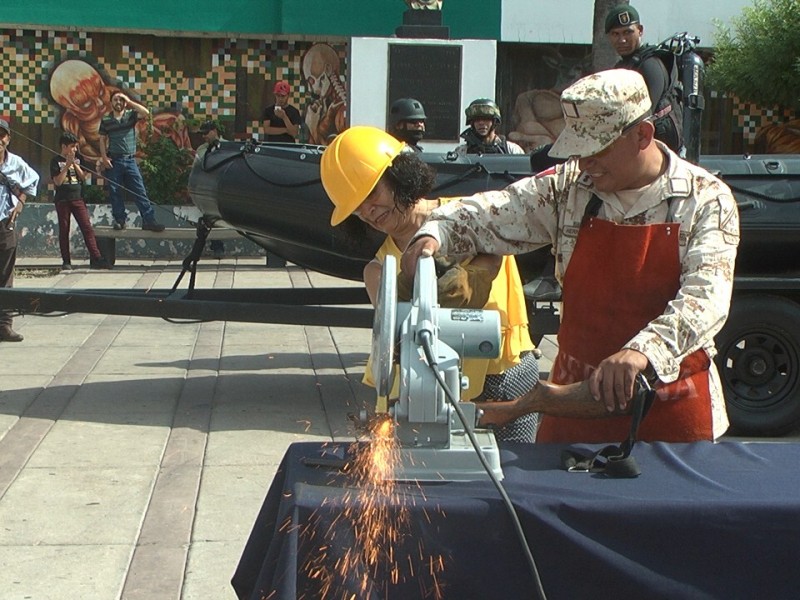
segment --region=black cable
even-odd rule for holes
[[[60,152],[54,150],[36,140],[33,139],[19,132],[19,131],[15,129],[11,131],[14,135],[22,138],[56,156],[60,156]],[[91,174],[97,179],[103,179],[109,181],[107,177],[101,173],[92,169],[85,164],[81,164],[81,169]],[[168,214],[173,214],[170,210],[157,203],[150,200],[151,205],[159,210],[163,211]],[[125,191],[132,195],[137,196],[136,192],[118,183],[117,185],[120,189]],[[192,225],[198,224],[187,217],[183,218]]]
[[[424,330],[419,333],[421,345],[425,354],[428,364],[451,405],[457,414],[474,449],[483,467],[499,493],[504,504],[511,518],[513,527],[522,547],[525,557],[534,580],[537,597],[541,600],[546,600],[546,596],[538,569],[517,513],[510,499],[501,483],[497,478],[487,460],[480,449],[480,445],[471,427],[467,424],[465,415],[447,385],[439,369],[432,346],[432,337],[430,332]]]

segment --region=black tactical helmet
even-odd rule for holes
[[[501,114],[498,106],[492,99],[486,98],[478,98],[480,99],[473,100],[465,110],[466,122],[470,125],[474,119],[481,117],[492,118],[498,125],[501,121]]]
[[[392,126],[396,126],[400,121],[419,120],[427,120],[423,106],[418,100],[411,98],[402,98],[393,102],[390,108],[390,114]]]

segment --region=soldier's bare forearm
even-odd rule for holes
[[[609,412],[604,403],[596,401],[590,394],[588,381],[564,385],[540,381],[530,392],[513,400],[505,402],[489,402],[477,403],[484,414],[480,421],[481,425],[489,425],[502,426],[526,414],[537,412],[560,417],[595,419],[621,415],[629,412],[617,410]]]

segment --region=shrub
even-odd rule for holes
[[[104,186],[93,184],[85,184],[83,187],[83,197],[85,202],[96,204],[105,203],[107,200]]]
[[[154,203],[163,204],[186,204],[190,203],[187,187],[189,175],[193,162],[193,153],[185,148],[180,148],[166,135],[157,135],[151,135],[143,148],[144,156],[139,166],[150,198]]]

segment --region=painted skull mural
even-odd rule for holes
[[[79,141],[81,154],[87,159],[96,160],[100,157],[100,141],[99,126],[103,116],[111,111],[111,95],[122,90],[103,78],[98,68],[83,60],[70,59],[59,63],[51,72],[49,86],[51,97],[62,109],[60,121],[61,128],[76,135]]]
[[[319,43],[312,46],[303,57],[302,62],[303,75],[312,99],[306,108],[304,119],[308,134],[308,142],[315,144],[327,144],[330,138],[346,128],[347,97],[345,85],[340,76],[340,60],[336,51],[328,44]]]

